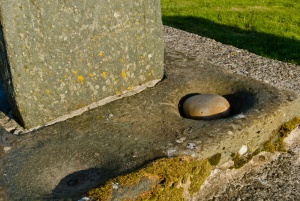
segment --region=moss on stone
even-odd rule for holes
[[[94,200],[100,201],[105,200],[105,201],[114,199],[123,200],[141,200],[145,201],[156,200],[184,200],[184,195],[188,194],[190,196],[199,191],[201,186],[205,180],[210,174],[213,166],[217,165],[220,161],[221,157],[221,153],[218,153],[205,160],[198,160],[189,156],[184,156],[172,158],[166,158],[155,161],[135,172],[114,178],[97,188],[91,190],[85,195]],[[272,152],[285,150],[283,142],[285,137],[300,124],[300,117],[295,117],[290,121],[283,124],[275,133],[275,130],[268,141],[262,144],[261,148],[258,149],[251,153],[248,153],[242,156],[237,153],[231,155],[234,165],[232,168],[239,168],[251,160],[256,155],[262,151],[267,151]]]
[[[300,117],[298,116],[297,116],[292,119],[292,120],[285,123],[280,127],[279,132],[281,135],[281,137],[287,137],[289,133],[297,127],[300,123]]]
[[[285,147],[284,146],[284,140],[290,133],[293,130],[300,124],[300,117],[296,116],[298,117],[294,117],[292,120],[285,123],[281,125],[277,132],[274,132],[267,142],[265,142],[263,146],[263,150],[266,151],[273,153],[276,151],[286,151]]]
[[[210,175],[212,168],[212,167],[208,160],[206,160],[201,163],[199,163],[195,164],[192,168],[192,171],[190,177],[191,185],[190,183],[189,191],[190,195],[193,195],[195,193],[199,192],[201,186],[204,182],[206,178]]]
[[[272,136],[268,141],[264,143],[263,148],[264,146],[263,150],[268,152],[273,153],[276,151],[275,145],[272,143],[272,139],[275,137]]]
[[[95,199],[96,200],[111,200],[112,198],[112,192],[113,188],[112,187],[112,183],[107,183],[107,184],[91,190],[87,193],[87,197],[88,196]],[[101,197],[98,196],[102,195],[101,196]]]
[[[234,168],[237,169],[241,167],[250,161],[253,157],[259,153],[260,153],[260,149],[255,150],[254,152],[246,154],[243,156],[237,153],[236,155],[235,153],[231,154],[232,160],[234,161],[234,165],[230,168]]]
[[[208,160],[211,165],[214,166],[218,165],[219,161],[220,163],[221,157],[221,153],[218,153],[214,155],[209,158]]]
[[[234,164],[232,168],[239,168],[241,167],[248,162],[256,155],[262,151],[265,151],[273,153],[277,151],[286,151],[285,147],[284,146],[284,139],[288,136],[290,132],[296,128],[300,123],[300,117],[294,117],[292,120],[285,123],[281,125],[279,129],[277,131],[273,131],[272,135],[270,137],[266,142],[262,144],[262,147],[256,150],[253,153],[249,154],[244,155],[246,156],[241,156],[238,154],[233,153],[231,156],[233,161],[234,161]]]
[[[145,201],[149,200],[182,200],[186,189],[188,189],[188,193],[191,195],[199,191],[202,184],[211,173],[212,167],[208,159],[204,160],[198,160],[189,156],[160,159],[151,163],[145,167],[135,172],[117,177],[110,180],[100,187],[91,190],[85,195],[95,200],[111,200],[117,197],[121,200],[141,200]],[[142,181],[147,180],[147,185],[142,187]],[[119,188],[113,189],[113,184],[118,184]],[[137,191],[135,189],[143,189]]]

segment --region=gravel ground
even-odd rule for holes
[[[230,162],[215,170],[202,188],[198,196],[197,200],[273,200],[300,200],[300,127],[295,130],[285,142],[289,152],[271,154],[269,153],[261,153],[255,157],[248,164],[237,170],[232,170],[228,169]],[[262,81],[278,88],[293,91],[300,95],[300,66],[270,59],[259,56],[244,50],[220,43],[214,40],[189,33],[169,27],[165,27],[165,46],[173,48],[189,56],[195,56],[204,58],[210,62],[225,68],[235,73],[250,77],[254,79]]]
[[[300,94],[300,66],[266,58],[251,53],[246,50],[242,50],[235,47],[216,42],[215,40],[203,37],[193,34],[169,27],[164,26],[165,38],[165,45],[168,47],[173,48],[187,55],[201,57],[216,65],[223,67],[235,73],[251,77],[282,89],[286,89]]]
[[[300,166],[299,161],[299,155],[284,154],[280,154],[276,160],[272,160],[271,162],[257,170],[251,171],[247,173],[241,178],[237,178],[231,183],[225,185],[223,191],[216,192],[215,195],[209,196],[207,200],[274,200],[300,200],[300,195],[299,191],[300,187],[299,178],[300,174],[299,173]],[[295,163],[292,161],[296,161]]]

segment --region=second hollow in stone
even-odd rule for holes
[[[215,94],[201,94],[199,95],[195,95],[191,97],[184,101],[182,110],[186,118],[201,120],[210,120],[228,117],[230,114],[230,105],[228,101],[223,97],[219,95]]]

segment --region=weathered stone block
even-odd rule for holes
[[[243,76],[232,74],[220,67],[213,65],[198,57],[191,58],[167,48],[165,58],[166,78],[155,87],[134,96],[123,98],[64,122],[42,128],[28,135],[19,136],[3,133],[0,129],[0,156],[2,145],[2,158],[0,157],[0,200],[78,200],[89,191],[88,197],[103,200],[197,200],[197,193],[204,180],[211,172],[212,166],[220,165],[230,160],[234,161],[232,168],[240,167],[261,150],[269,151],[282,150],[284,137],[300,123],[299,113],[300,109],[300,98],[294,93],[278,89]],[[216,120],[195,120],[182,117],[180,111],[182,98],[186,95],[194,93],[209,94],[211,93],[222,95],[229,101],[231,108],[231,116]],[[243,154],[241,151],[245,146],[247,150]]]
[[[24,127],[29,128],[44,125],[58,118],[83,108],[87,109],[120,97],[128,92],[140,87],[152,85],[163,77],[163,33],[159,0],[119,0],[109,1],[101,0],[97,1],[93,0],[42,1],[30,0],[17,0],[13,1],[1,0],[1,40],[0,44],[1,54],[1,78],[12,107],[13,113]]]

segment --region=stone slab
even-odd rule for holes
[[[254,151],[257,147],[268,140],[274,130],[278,129],[282,123],[289,121],[295,116],[299,115],[300,107],[300,99],[294,93],[278,89],[246,77],[232,74],[220,67],[211,64],[199,58],[190,58],[167,48],[165,59],[166,78],[155,86],[136,95],[124,98],[86,112],[81,115],[32,132],[28,134],[17,136],[1,131],[1,139],[2,152],[0,160],[0,174],[4,176],[0,178],[0,194],[4,200],[58,200],[79,199],[85,192],[102,184],[116,176],[131,172],[158,158],[169,158],[181,156],[202,160],[220,153],[220,164],[232,159],[232,153],[237,153],[246,145],[248,152]],[[215,93],[227,97],[234,112],[229,118],[209,121],[182,118],[178,109],[181,98],[190,93]],[[140,189],[131,189],[136,193]],[[148,184],[146,179],[143,185]]]
[[[160,0],[132,0],[124,1],[120,0],[108,1],[82,0],[50,1],[20,0],[12,1],[0,0],[1,25],[0,29],[1,71],[1,78],[12,107],[13,113],[17,118],[19,123],[26,128],[31,128],[41,126],[62,116],[85,107],[87,108],[95,102],[99,102],[108,97],[118,98],[120,94],[125,94],[138,86],[151,82],[151,86],[163,77],[163,29],[161,19]]]

